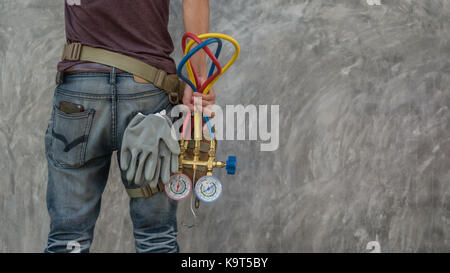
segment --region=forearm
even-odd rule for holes
[[[210,18],[209,0],[183,0],[183,19],[185,31],[192,33],[196,35],[207,33],[209,32],[209,16]],[[192,64],[197,72],[199,77],[207,78],[206,59],[206,54],[202,51],[197,52],[191,59]]]

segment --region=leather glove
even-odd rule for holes
[[[131,121],[124,132],[121,150],[120,163],[121,170],[126,171],[126,179],[131,182],[134,178],[134,183],[140,185],[145,181],[149,182],[155,186],[159,178],[162,164],[160,154],[160,141],[166,146],[162,149],[167,148],[164,152],[166,157],[170,154],[169,158],[176,157],[176,165],[178,165],[178,156],[180,152],[178,141],[171,134],[171,120],[165,114],[165,110],[160,113],[146,116],[139,112]],[[164,165],[164,171],[168,168]],[[163,178],[166,179],[166,173]]]

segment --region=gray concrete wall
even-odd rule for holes
[[[280,149],[276,152],[260,152],[258,141],[220,142],[219,157],[234,153],[238,158],[239,168],[236,177],[226,177],[223,171],[216,172],[224,182],[224,194],[218,202],[200,207],[197,229],[188,229],[180,225],[179,243],[183,252],[366,252],[367,243],[377,240],[383,252],[450,252],[450,2],[445,0],[381,0],[382,6],[369,6],[366,0],[318,0],[224,1],[212,0],[211,31],[228,33],[240,42],[243,50],[239,60],[216,86],[219,104],[280,104]],[[54,85],[54,73],[64,39],[63,0],[1,0],[0,5],[0,152],[0,252],[41,252],[45,246],[49,220],[45,205],[46,171],[43,138],[49,116]],[[103,198],[101,215],[96,228],[92,252],[133,252],[134,246],[128,210],[128,198],[119,179],[117,164],[114,160],[108,185]],[[178,45],[182,34],[181,1],[172,0],[170,29],[177,47],[174,57],[179,61],[181,53]],[[178,213],[180,223],[191,221],[188,203],[183,202]]]

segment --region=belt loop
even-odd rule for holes
[[[111,67],[110,76],[110,84],[115,84],[116,82],[116,69],[115,67]]]
[[[59,71],[57,71],[56,76],[56,80],[55,78],[56,85],[62,84],[63,82],[63,72]]]

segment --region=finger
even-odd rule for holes
[[[203,107],[203,112],[207,117],[212,118],[215,116],[215,111],[214,113],[211,107],[205,107],[204,109]]]
[[[202,97],[201,103],[202,107],[205,107],[214,105],[215,101],[210,101],[204,100]],[[194,99],[192,102],[195,107],[196,105],[197,109],[200,105],[200,99],[197,103]]]
[[[156,165],[155,172],[155,174],[153,178],[149,183],[150,187],[154,188],[155,186],[156,188],[160,175],[161,162],[158,158]]]
[[[163,183],[166,184],[168,183],[170,176],[170,155],[164,155],[159,159],[161,159],[161,163],[160,176]]]
[[[191,102],[189,103],[183,103],[187,108],[188,106],[189,111],[193,112],[194,110],[193,100],[191,104]]]
[[[135,175],[135,184],[139,184],[138,185],[142,184],[143,172],[146,161],[148,154],[143,152],[139,155],[139,160],[137,169]]]
[[[193,91],[191,87],[187,84],[186,85],[184,91],[183,97],[182,102],[183,100],[183,104],[189,103],[191,100]]]
[[[180,154],[180,149],[178,141],[174,140],[171,136],[170,134],[169,137],[163,138],[164,143],[167,147],[171,153],[178,155]]]
[[[126,177],[129,182],[133,180],[135,174],[136,166],[137,156],[138,158],[139,153],[136,149],[132,149],[131,154],[131,160],[129,168],[127,172]]]
[[[215,96],[205,95],[198,93],[194,93],[194,95],[191,101],[192,103],[196,104],[196,103],[200,104],[200,103],[195,101],[198,99],[198,101],[201,97],[202,105],[202,106],[206,106],[213,105],[215,102]]]
[[[185,93],[182,99],[182,101],[184,105],[188,105],[191,104],[192,99],[192,95],[187,96],[186,93]]]
[[[153,151],[148,157],[145,167],[144,173],[144,177],[146,181],[151,181],[153,178],[155,174],[155,170],[157,166],[158,156],[157,152]]]
[[[193,92],[192,95],[195,96],[201,96],[208,100],[214,100],[216,98],[216,94],[214,90],[215,89],[210,89],[207,94],[205,94],[198,92]]]
[[[207,106],[204,108],[204,112],[212,116],[212,117],[215,116],[214,107],[213,105],[208,105],[210,106]]]
[[[216,98],[216,94],[214,90],[215,89],[210,89],[210,91],[206,94],[203,95],[203,98],[204,100],[214,102]]]
[[[171,173],[176,173],[178,170],[178,156],[177,156],[173,154],[171,156],[171,164],[170,162],[171,169]]]
[[[120,155],[120,166],[122,171],[126,171],[128,169],[129,165],[129,163],[131,155],[129,149],[125,148],[125,146],[122,146],[121,152]]]

